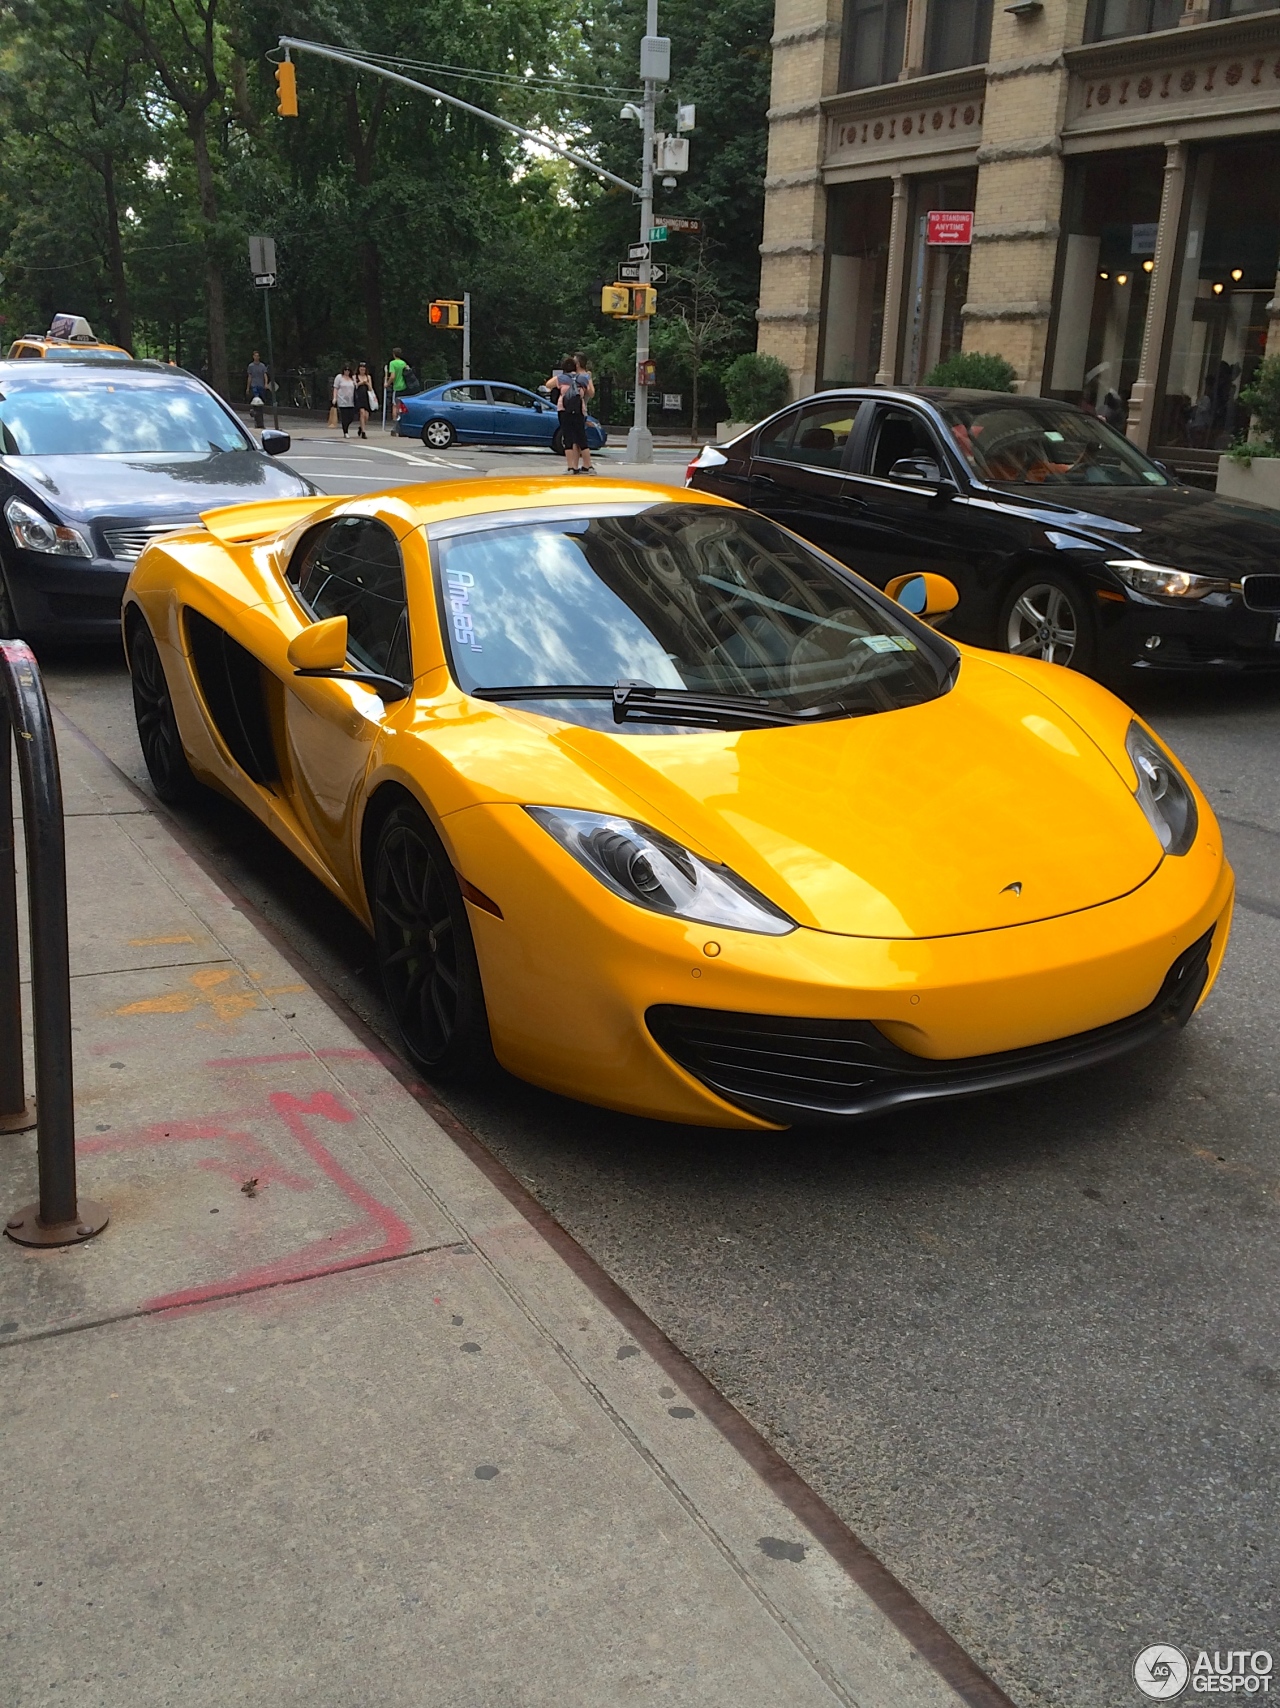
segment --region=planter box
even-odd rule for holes
[[[1231,499],[1243,499],[1280,511],[1280,457],[1255,458],[1247,466],[1225,455],[1219,459],[1216,490],[1218,494]]]
[[[750,428],[755,423],[726,421],[717,423],[716,432],[716,443],[722,442],[736,437]]]

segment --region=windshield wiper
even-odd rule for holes
[[[621,681],[608,685],[555,684],[474,689],[472,697],[494,701],[580,699],[612,701],[614,722],[682,723],[697,727],[724,728],[792,725],[857,714],[859,710],[837,702],[798,710],[785,709],[760,698],[709,695],[687,690],[657,688],[644,681]]]

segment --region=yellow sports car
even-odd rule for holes
[[[493,1062],[552,1091],[644,1116],[736,1128],[782,1127],[1026,1083],[1101,1061],[1184,1024],[1210,988],[1226,948],[1234,885],[1204,796],[1148,728],[1097,683],[1061,668],[953,644],[931,623],[956,597],[940,577],[901,577],[894,601],[774,522],[702,493],[630,483],[509,480],[423,486],[352,499],[293,499],[225,509],[146,548],[127,585],[124,630],[143,751],[158,793],[173,801],[208,783],[243,803],[373,931],[387,997],[409,1054],[429,1076],[477,1075]]]

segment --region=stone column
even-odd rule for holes
[[[1137,377],[1129,401],[1126,434],[1144,450],[1150,443],[1154,425],[1154,413],[1166,327],[1178,259],[1177,246],[1185,195],[1187,149],[1184,143],[1174,140],[1166,142],[1166,158],[1154,260]]]
[[[1085,0],[1046,0],[1040,13],[1018,20],[996,5],[984,108],[968,297],[964,310],[964,350],[1001,355],[1015,367],[1019,389],[1032,393],[1042,390],[1056,266],[1063,185],[1061,132],[1065,116],[1069,76],[1062,50],[1082,40]]]
[[[896,378],[908,236],[908,190],[905,175],[898,173],[892,177],[892,198],[886,274],[886,286],[881,345],[875,383],[884,386],[894,385]]]
[[[758,349],[781,359],[790,371],[794,397],[816,389],[825,251],[826,195],[821,169],[827,146],[827,124],[820,97],[837,92],[843,0],[776,0],[769,139],[760,295]]]

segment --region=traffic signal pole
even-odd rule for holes
[[[462,379],[467,382],[471,377],[471,300],[469,292],[464,292],[463,304],[462,349]]]
[[[658,83],[647,76],[644,81],[643,120],[643,152],[640,197],[639,242],[644,246],[640,263],[640,283],[647,287],[651,284],[652,273],[650,233],[653,223],[654,140]],[[646,315],[636,320],[636,377],[633,425],[627,438],[627,455],[630,462],[643,464],[653,462],[653,439],[648,423],[648,402],[649,390],[646,379],[650,345],[649,320]],[[658,31],[658,0],[647,0],[646,37],[655,38]]]

